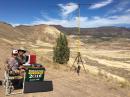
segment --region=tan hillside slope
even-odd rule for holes
[[[18,41],[19,41],[20,37],[23,37],[24,35],[16,30],[14,28],[12,25],[6,23],[0,22],[0,43],[3,44],[10,44],[11,45]]]
[[[19,38],[19,36],[23,36],[24,35],[16,30],[15,29],[12,25],[6,23],[0,22],[0,36],[1,38],[5,38],[9,39],[14,40]]]
[[[52,41],[53,43],[59,34],[61,32],[55,28],[56,27],[45,25],[36,25],[34,26],[33,27],[33,35],[32,33],[31,38],[36,39],[34,40],[39,40],[51,43]]]
[[[59,35],[60,31],[55,28],[56,27],[45,25],[41,25],[27,26],[20,25],[20,26],[15,27],[15,29],[24,34],[27,40],[29,40],[33,42],[36,42],[38,40],[51,43],[54,42],[58,35]]]
[[[54,43],[55,39],[56,39],[60,32],[60,31],[55,28],[55,27],[47,25],[36,25],[32,26],[22,25],[14,27],[12,25],[2,22],[0,22],[0,39],[2,43],[11,43],[13,44],[17,42],[18,43],[25,42],[29,42],[36,43],[37,41],[41,41],[50,43]]]

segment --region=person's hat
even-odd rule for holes
[[[19,51],[23,51],[25,54],[26,50],[24,47],[19,47],[21,48],[17,50]]]
[[[12,51],[12,54],[18,54],[18,49],[17,51],[16,49]]]

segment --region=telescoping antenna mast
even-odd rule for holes
[[[80,72],[80,67],[81,69],[80,64],[82,64],[84,70],[86,73],[86,70],[81,56],[80,49],[80,45],[81,47],[80,42],[80,8],[83,4],[84,6],[93,5],[89,3],[82,4],[78,3],[77,6],[78,4],[78,17],[77,21],[78,33],[78,40],[77,47],[78,47],[77,51],[77,55],[73,63],[71,68],[70,69],[71,71],[75,64],[77,65],[77,70],[76,70],[79,75]],[[72,6],[70,3],[68,6]]]

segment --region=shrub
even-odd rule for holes
[[[66,35],[60,33],[60,34],[56,41],[57,42],[55,47],[53,49],[53,61],[57,63],[62,64],[66,63],[66,65],[69,60],[70,54],[70,48],[68,47],[68,43]]]

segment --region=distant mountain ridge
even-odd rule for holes
[[[89,35],[97,37],[123,37],[130,38],[130,28],[121,27],[107,26],[109,27],[104,27],[90,28],[80,28],[80,35]],[[68,35],[77,35],[78,33],[78,28],[75,27],[69,28],[64,27],[60,25],[50,25],[56,27],[57,29],[67,34]]]

